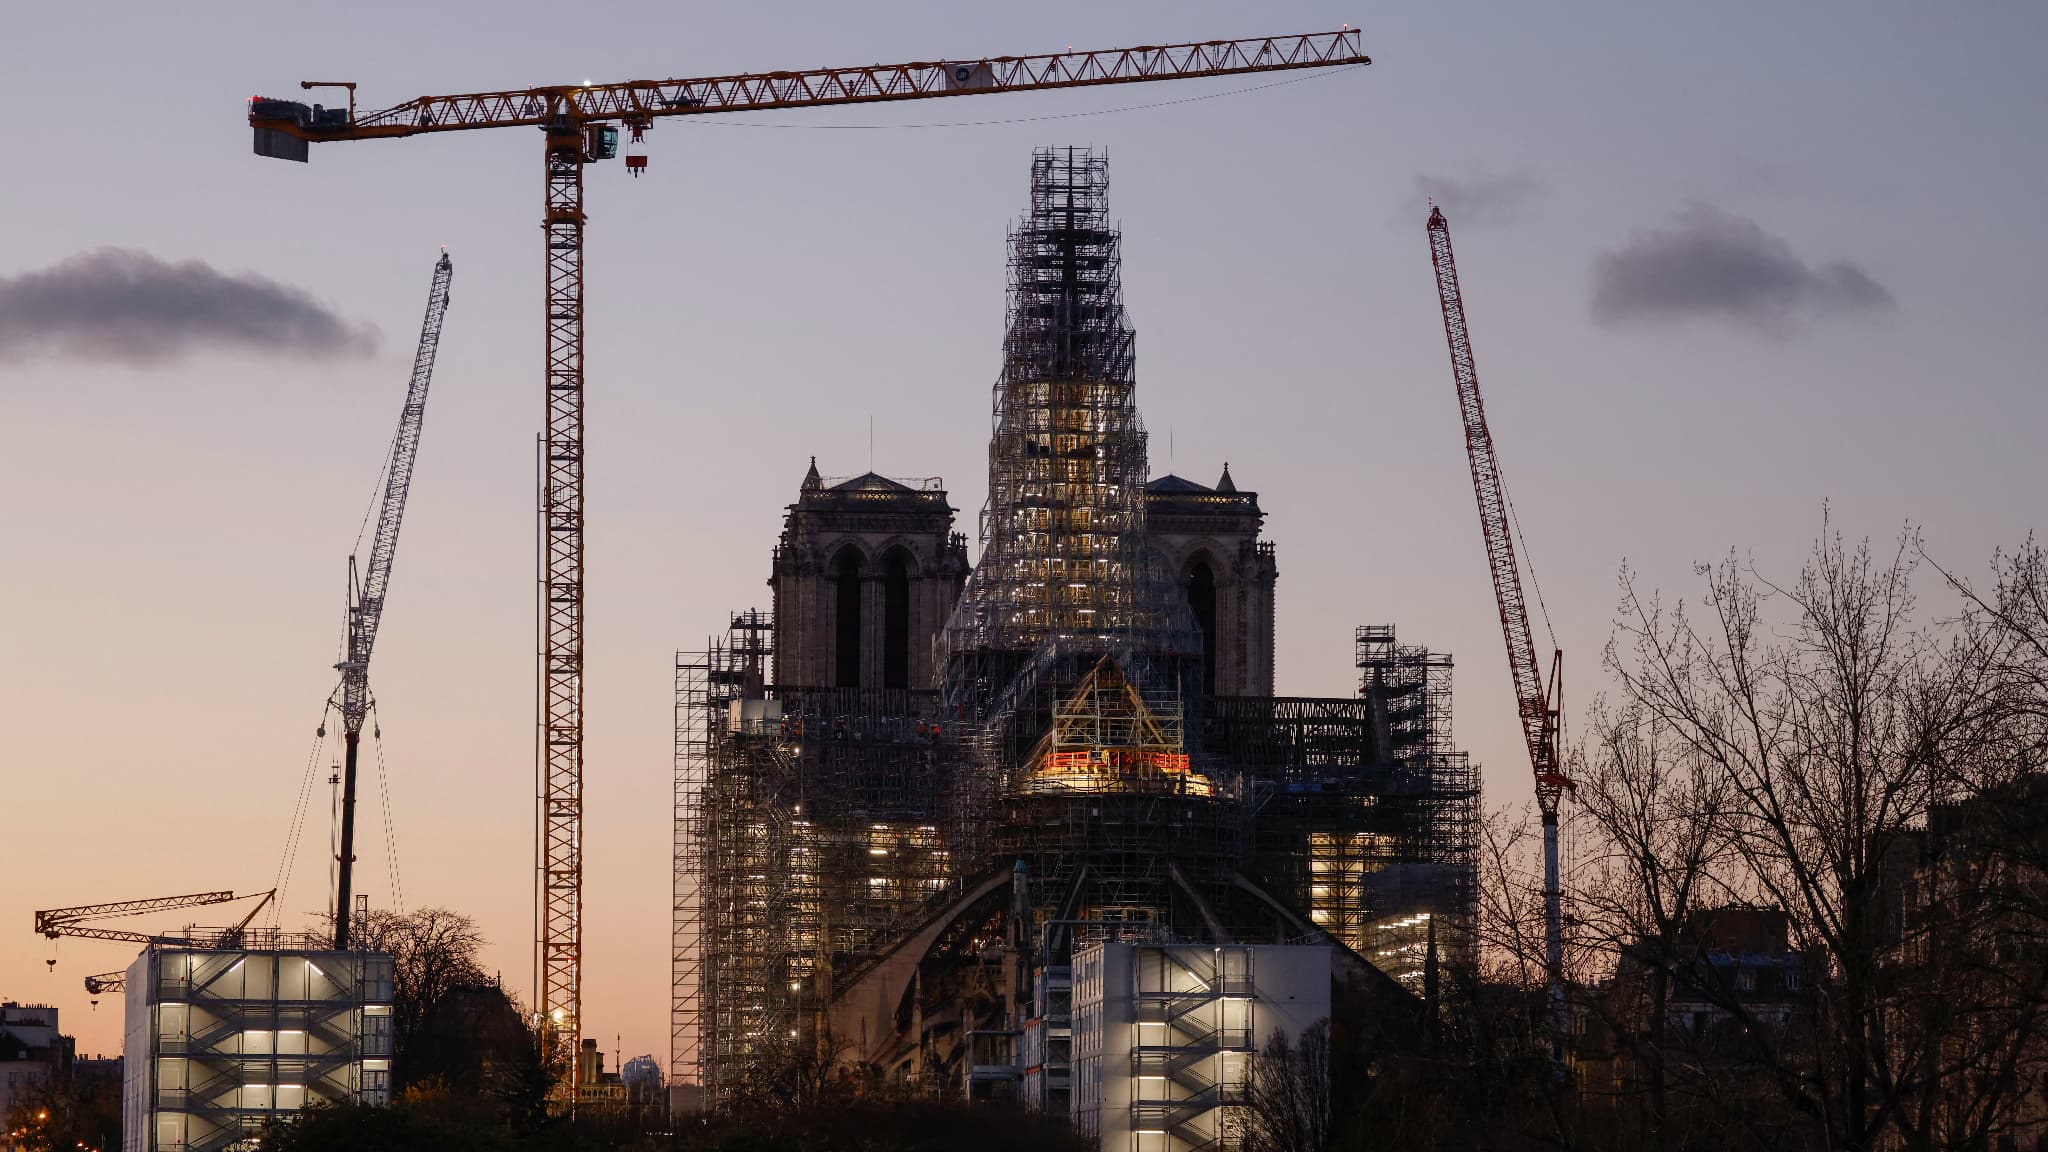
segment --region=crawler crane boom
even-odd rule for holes
[[[444,250],[434,268],[424,320],[404,404],[383,473],[384,488],[368,563],[359,580],[354,555],[349,560],[350,579],[344,660],[335,666],[342,676],[336,695],[343,722],[345,755],[335,917],[335,949],[347,949],[351,924],[355,801],[360,735],[370,708],[368,670],[391,575],[399,533],[421,437],[427,397],[452,283],[452,262]]]
[[[1447,223],[1440,209],[1433,206],[1427,229],[1480,520],[1512,676],[1518,711],[1530,757],[1543,832],[1546,972],[1554,1015],[1561,1024],[1563,1001],[1561,907],[1558,812],[1562,793],[1572,785],[1559,768],[1563,685],[1562,650],[1554,650],[1548,687],[1540,677],[1536,649],[1511,535],[1508,502],[1482,400]]]

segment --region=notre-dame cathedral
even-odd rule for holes
[[[1398,640],[1384,624],[1297,642],[1352,645],[1360,678],[1340,696],[1275,696],[1277,560],[1257,493],[1241,490],[1226,464],[1213,485],[1150,472],[1121,283],[1120,235],[1107,216],[1107,157],[1081,149],[1054,149],[1033,157],[1029,205],[1009,237],[1009,312],[989,448],[989,493],[973,555],[940,481],[803,474],[772,551],[769,610],[727,613],[721,638],[677,660],[676,1072],[716,1096],[738,1091],[757,1068],[802,1049],[863,1077],[1067,1107],[1067,963],[1081,945],[1108,937],[1226,943],[1319,941],[1331,950],[1339,1003],[1369,1003],[1378,1019],[1422,1012],[1443,966],[1469,964],[1477,777],[1450,737],[1450,658]]]

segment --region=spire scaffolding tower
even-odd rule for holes
[[[1010,311],[1002,371],[994,390],[994,427],[989,450],[989,495],[980,526],[984,549],[945,633],[948,662],[980,655],[980,668],[948,668],[951,689],[996,692],[1032,653],[1047,649],[1097,651],[1128,646],[1155,652],[1200,652],[1192,621],[1170,611],[1179,600],[1146,565],[1142,546],[1148,439],[1135,403],[1134,335],[1126,320],[1121,289],[1120,232],[1107,220],[1108,157],[1091,149],[1067,147],[1034,153],[1030,210],[1010,235]]]

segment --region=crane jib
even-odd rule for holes
[[[561,86],[425,97],[364,113],[260,96],[249,101],[249,122],[256,131],[257,154],[304,162],[306,142],[384,138],[489,127],[579,125],[599,120],[639,125],[660,117],[1054,89],[1301,69],[1368,65],[1359,30],[1348,28],[1336,32],[1118,49],[678,79]]]

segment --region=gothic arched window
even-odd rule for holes
[[[1202,672],[1205,693],[1213,695],[1216,691],[1216,582],[1215,575],[1206,558],[1196,561],[1190,570],[1187,582],[1188,601],[1202,633]]]
[[[832,573],[835,595],[835,685],[839,687],[859,687],[861,682],[862,592],[862,562],[858,552],[850,546],[839,553],[833,565]]]
[[[890,689],[906,689],[910,687],[910,618],[911,614],[910,557],[902,548],[894,548],[884,557],[884,603],[882,645],[882,685]]]

